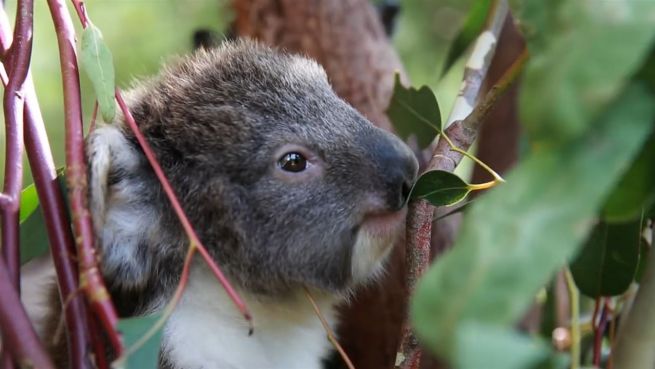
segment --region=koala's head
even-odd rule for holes
[[[277,52],[251,42],[236,42],[211,51],[202,51],[165,69],[160,76],[137,87],[128,97],[131,111],[160,162],[200,238],[229,277],[241,288],[264,293],[285,291],[303,284],[335,293],[367,279],[379,269],[394,242],[404,229],[405,202],[418,168],[412,152],[397,138],[374,126],[332,91],[322,67],[309,59]],[[103,256],[104,271],[112,285],[131,289],[168,278],[164,273],[178,274],[187,248],[186,238],[132,133],[120,122],[97,129],[89,138],[91,204]]]

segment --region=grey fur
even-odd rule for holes
[[[251,42],[240,41],[209,51],[203,50],[166,68],[159,76],[140,85],[130,93],[129,103],[132,113],[153,149],[200,237],[231,281],[241,289],[257,294],[282,298],[303,284],[336,294],[353,286],[351,258],[357,233],[365,217],[372,212],[396,212],[404,205],[408,185],[416,176],[417,164],[409,149],[397,138],[375,127],[333,92],[322,68],[306,58],[280,53]],[[153,173],[129,130],[119,121],[92,134],[87,145],[90,164],[91,201],[95,224],[103,255],[103,270],[120,313],[125,316],[143,313],[158,301],[165,301],[177,285],[187,247],[187,240]],[[316,176],[289,181],[276,165],[282,147],[291,143],[316,155]],[[138,232],[119,236],[108,234],[108,212],[119,209],[124,221],[145,224]]]

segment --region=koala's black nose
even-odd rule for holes
[[[374,181],[373,186],[376,191],[382,195],[386,210],[391,211],[398,211],[404,206],[412,186],[416,178],[418,168],[418,164],[414,155],[411,151],[404,143],[394,136],[385,132],[381,132],[373,145],[369,146],[371,155],[376,165],[378,171],[372,180]]]

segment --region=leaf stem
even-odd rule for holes
[[[477,184],[469,184],[467,185],[467,189],[474,191],[483,190],[491,188],[495,186],[499,183],[501,183],[501,181],[495,180],[494,178],[494,180],[483,183]]]
[[[348,369],[355,369],[354,365],[343,348],[342,348],[329,325],[320,310],[320,309],[306,286],[304,286],[304,291],[316,314],[324,328],[329,339],[342,358]]]
[[[475,156],[455,146],[448,136],[444,132],[441,136],[448,144],[451,150],[459,153],[468,158],[472,160],[479,165],[494,177],[494,185],[497,183],[503,183],[506,181],[502,177],[491,168]]]
[[[579,309],[579,292],[576,286],[569,268],[565,268],[565,274],[566,282],[569,296],[571,313],[570,326],[571,324],[571,347],[570,351],[571,359],[571,369],[577,369],[580,367],[581,339]]]

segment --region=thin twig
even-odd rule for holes
[[[577,369],[580,367],[581,337],[579,315],[579,292],[576,286],[571,273],[568,267],[565,271],[565,275],[569,298],[571,313],[570,325],[571,339],[571,348],[570,350],[571,362],[570,369]]]
[[[608,306],[609,322],[609,331],[610,347],[614,347],[616,335],[616,315],[614,309]],[[613,353],[611,350],[607,362],[607,369],[613,369]]]
[[[152,149],[147,141],[139,129],[125,102],[122,97],[119,90],[116,90],[115,96],[124,116],[126,123],[134,135],[158,179],[188,238],[190,243],[189,248],[192,249],[196,248],[201,255],[232,301],[251,327],[249,329],[251,335],[254,328],[251,315],[242,299],[235,290],[225,276],[200,240],[184,211],[167,178],[158,162]]]
[[[592,325],[594,338],[593,353],[592,363],[597,366],[598,366],[600,362],[601,350],[601,343],[602,333],[600,332],[600,328],[601,324],[598,320],[598,314],[600,310],[601,297],[596,297],[592,317]]]
[[[349,369],[356,369],[345,351],[341,346],[335,336],[331,328],[327,322],[321,311],[307,287],[304,287],[304,291],[316,314],[324,328],[328,337],[328,338],[334,347],[338,352],[342,358],[344,362]]]

